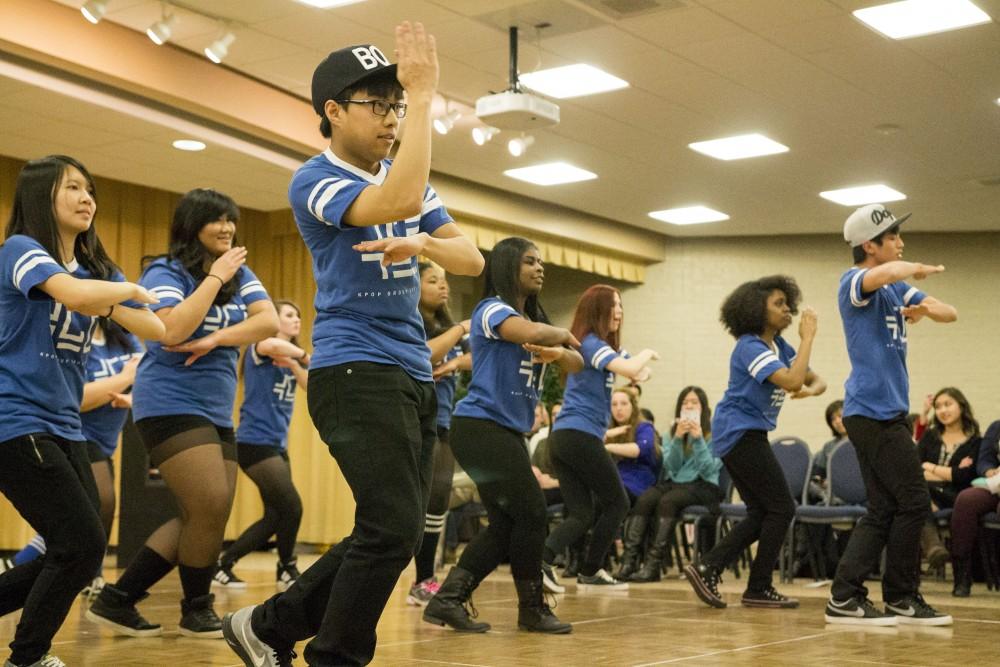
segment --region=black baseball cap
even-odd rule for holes
[[[391,63],[379,48],[374,45],[356,45],[343,48],[329,54],[315,69],[312,80],[312,104],[317,114],[323,115],[326,101],[333,99],[343,90],[372,75],[387,70],[395,74],[397,65]]]

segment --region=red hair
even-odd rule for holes
[[[570,332],[581,342],[585,336],[592,333],[607,343],[616,351],[620,351],[620,325],[618,331],[613,332],[609,330],[615,295],[621,298],[618,290],[608,285],[600,284],[592,286],[585,291],[578,300]]]

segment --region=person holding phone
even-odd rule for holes
[[[676,401],[675,416],[669,436],[662,444],[663,462],[660,481],[640,496],[625,524],[625,552],[619,576],[637,584],[660,581],[663,562],[669,552],[670,538],[673,534],[676,523],[685,508],[691,505],[704,505],[711,509],[717,507],[723,496],[718,479],[723,462],[711,452],[711,410],[707,396],[701,387],[689,386],[681,390]],[[641,566],[637,571],[640,550],[645,539],[650,521],[655,518],[655,529]]]

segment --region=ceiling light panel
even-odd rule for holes
[[[699,224],[729,220],[729,215],[704,206],[699,205],[649,212],[649,216],[655,219],[675,225],[684,225]]]
[[[991,17],[969,0],[905,0],[853,11],[853,15],[868,26],[892,39],[903,39],[935,33],[943,32],[990,22]]]
[[[788,152],[788,147],[761,134],[755,133],[692,143],[687,146],[695,151],[720,160],[728,161]]]
[[[874,203],[882,203],[902,200],[906,199],[906,195],[884,184],[873,184],[821,192],[820,197],[845,206],[859,206]]]
[[[503,173],[509,177],[536,185],[547,186],[578,182],[596,179],[597,175],[592,172],[579,168],[564,162],[555,162],[508,170]]]
[[[628,82],[592,66],[584,64],[575,64],[520,75],[519,80],[524,86],[548,96],[560,99],[596,94],[628,87]]]

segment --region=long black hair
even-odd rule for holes
[[[484,272],[485,278],[483,299],[498,297],[512,307],[517,309],[521,294],[520,281],[520,274],[523,255],[531,248],[538,248],[531,242],[521,237],[509,237],[496,244],[486,259]],[[523,314],[532,321],[549,324],[549,320],[536,295],[527,296]]]
[[[793,277],[782,275],[773,275],[744,283],[734,290],[726,299],[721,307],[720,320],[727,331],[735,338],[748,334],[762,335],[767,325],[767,301],[771,293],[777,289],[783,292],[792,315],[798,314],[798,306],[801,300],[801,292]]]
[[[677,428],[676,420],[680,418],[683,403],[685,398],[689,393],[694,392],[698,398],[701,405],[700,416],[700,426],[703,436],[706,441],[711,437],[711,417],[712,413],[706,393],[701,387],[692,385],[682,389],[677,398],[675,410],[675,421],[671,428],[670,432],[672,437]]]
[[[170,230],[169,248],[166,255],[143,257],[144,267],[151,261],[162,257],[179,262],[198,283],[204,280],[207,274],[204,268],[205,260],[215,260],[198,238],[199,233],[205,225],[222,219],[235,223],[239,220],[239,208],[231,197],[212,189],[201,188],[190,191],[183,196],[175,210]],[[216,305],[224,305],[232,299],[236,292],[238,271],[233,278],[222,286],[213,302]],[[237,246],[237,239],[234,233],[232,246]]]
[[[87,186],[96,204],[97,200],[93,177],[83,165],[73,158],[62,155],[52,155],[27,162],[18,177],[11,214],[5,233],[5,239],[15,235],[25,235],[37,241],[53,259],[61,263],[62,257],[60,238],[55,212],[55,197],[68,167],[77,168],[87,181]],[[76,236],[73,250],[74,258],[96,279],[107,280],[120,270],[109,257],[98,237],[93,219],[89,228]]]
[[[106,346],[111,350],[129,353],[137,352],[131,340],[128,335],[128,331],[119,324],[110,319],[102,317],[98,319],[98,325],[104,336]]]
[[[432,339],[455,325],[447,303],[444,303],[433,312],[431,319],[424,317],[421,310],[422,316],[427,339]],[[418,274],[422,281],[424,273],[435,266],[431,262],[423,261],[418,263]]]
[[[960,417],[963,432],[967,437],[980,436],[980,427],[978,422],[974,416],[972,407],[970,403],[963,393],[958,389],[954,387],[944,387],[934,395],[932,404],[936,404],[937,399],[942,395],[947,395],[953,399],[959,406],[961,412]],[[930,422],[933,429],[939,433],[943,433],[945,429],[936,416],[936,408],[932,414]]]

